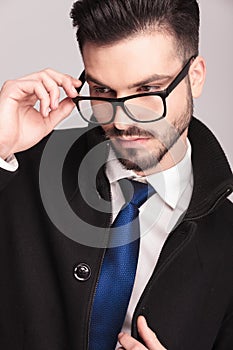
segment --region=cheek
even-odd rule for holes
[[[187,110],[188,92],[188,88],[186,85],[185,88],[181,89],[177,89],[174,94],[170,93],[172,94],[167,98],[166,102],[167,106],[167,112],[166,119],[169,120],[174,121],[180,117]]]

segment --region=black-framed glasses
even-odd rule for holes
[[[190,58],[179,73],[169,85],[167,88],[161,91],[144,93],[131,95],[120,98],[90,97],[92,96],[78,96],[73,99],[82,118],[88,123],[99,124],[103,125],[113,123],[115,116],[117,107],[121,107],[126,115],[135,122],[146,123],[157,121],[165,117],[167,113],[166,99],[177,86],[188,74],[191,62],[198,56],[196,55]],[[78,93],[80,92],[85,82],[85,71],[83,71],[79,78],[82,82],[82,86],[77,89]]]

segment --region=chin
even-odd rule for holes
[[[130,149],[126,151],[128,152],[123,152],[123,155],[121,152],[117,151],[116,153],[117,157],[123,166],[128,170],[132,170],[136,172],[147,172],[152,169],[156,167],[161,161],[164,156],[167,152],[167,150],[165,149],[159,149],[159,151],[151,154],[147,151],[142,152],[142,150]]]

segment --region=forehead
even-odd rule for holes
[[[96,79],[110,84],[129,84],[149,76],[152,74],[173,74],[178,65],[181,60],[176,49],[176,40],[171,36],[158,32],[148,33],[140,34],[107,46],[93,44],[89,42],[84,45],[83,50],[83,58],[86,72]]]

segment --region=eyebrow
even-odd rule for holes
[[[157,74],[155,74],[151,76],[146,79],[144,79],[129,86],[128,88],[134,88],[140,86],[146,85],[152,82],[158,81],[171,79],[173,77],[169,75]]]
[[[103,83],[99,81],[90,75],[91,74],[86,73],[85,78],[85,79],[87,82],[90,81],[94,83],[103,87],[105,87],[111,89],[110,87]]]
[[[147,78],[133,84],[128,86],[128,89],[130,89],[148,84],[155,81],[168,80],[173,78],[174,77],[170,75],[158,74],[153,74],[153,75]],[[86,73],[86,77],[85,75],[86,81],[90,81],[97,84],[98,85],[108,88],[112,90],[111,87],[110,87],[102,82],[101,82],[90,75],[91,74]]]

